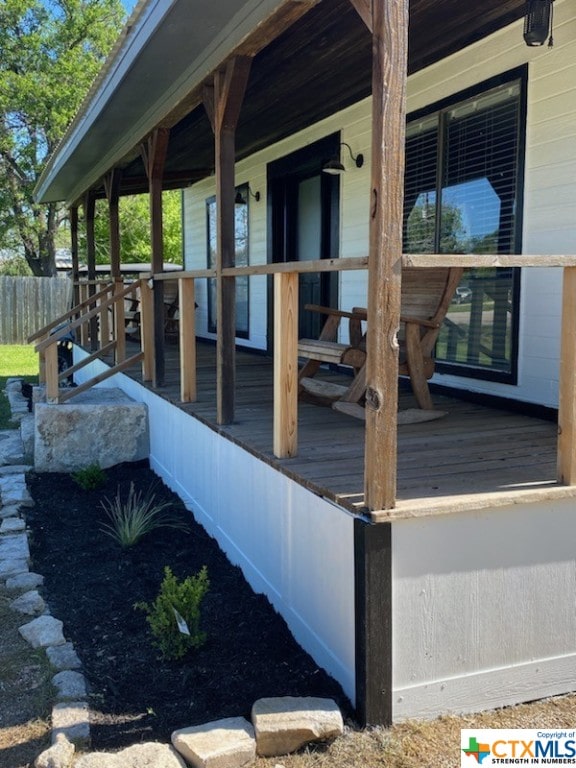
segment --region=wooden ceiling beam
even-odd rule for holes
[[[371,33],[373,31],[372,16],[372,5],[371,0],[349,0]]]
[[[275,11],[269,18],[259,25],[239,43],[226,61],[222,62],[219,69],[226,69],[229,60],[239,57],[253,57],[266,47],[310,10],[314,6],[321,0],[289,0],[283,6]],[[205,92],[206,84],[210,87],[215,73],[211,74],[204,83],[191,90],[180,102],[160,123],[160,127],[172,127],[187,115],[202,104],[206,105],[206,96]]]

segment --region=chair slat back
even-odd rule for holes
[[[404,268],[402,272],[401,313],[403,317],[413,318],[441,324],[446,314],[455,291],[462,277],[463,269],[459,268],[437,267],[439,268]],[[425,330],[423,334],[423,348],[424,354],[430,356],[439,333],[439,328]]]

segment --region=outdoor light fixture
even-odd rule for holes
[[[243,195],[240,189],[236,194],[235,200],[235,204],[242,205],[246,205],[248,201]],[[247,186],[248,194],[254,198],[256,202],[259,202],[261,196],[259,191],[253,192],[252,191],[249,185]]]
[[[527,45],[532,47],[543,46],[550,32],[549,43],[550,48],[553,44],[553,39],[551,30],[552,8],[553,0],[527,0],[524,23],[524,39]]]
[[[340,156],[333,158],[325,163],[322,168],[323,172],[333,175],[339,175],[345,172],[345,167],[341,161]],[[351,147],[346,142],[341,142],[339,146],[345,146],[348,150],[351,158],[357,168],[362,168],[364,161],[364,156],[360,152],[356,157],[353,155]]]

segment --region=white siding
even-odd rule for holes
[[[576,25],[574,5],[566,0],[556,0],[554,18],[555,48],[529,49],[523,42],[521,21],[411,77],[408,84],[408,111],[419,109],[501,73],[529,62],[528,117],[525,178],[523,253],[575,253],[576,241]],[[250,182],[252,190],[261,192],[261,202],[250,201],[250,260],[253,265],[266,262],[266,164],[335,131],[341,130],[342,140],[348,142],[355,153],[364,152],[364,168],[355,169],[344,149],[342,156],[348,168],[341,181],[341,257],[367,255],[370,160],[370,102],[369,98],[237,164],[237,183]],[[439,383],[551,406],[557,406],[561,270],[523,270],[520,327],[519,381],[517,386],[442,375],[435,377]],[[206,266],[205,198],[214,193],[213,179],[186,190],[186,264],[189,269]],[[250,347],[266,348],[266,279],[261,277],[250,279]],[[342,308],[366,304],[366,273],[354,272],[340,276],[340,301]],[[206,335],[204,286],[199,286],[199,332]]]
[[[148,404],[150,435],[150,459],[152,467],[183,500],[195,517],[218,542],[232,563],[238,565],[255,591],[266,595],[286,621],[296,639],[341,685],[353,704],[355,697],[355,659],[353,516],[305,489],[152,392],[122,374],[117,374],[106,382],[107,386],[120,388],[135,400]],[[97,360],[76,374],[75,379],[79,384],[107,367]],[[76,349],[77,360],[88,354]]]
[[[576,686],[576,520],[572,499],[539,504],[513,506],[501,509],[400,521],[393,524],[393,600],[394,718],[431,717],[444,712],[477,711],[575,690]]]

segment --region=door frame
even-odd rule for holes
[[[286,213],[296,204],[294,191],[299,181],[320,174],[322,179],[321,199],[322,213],[321,259],[339,258],[340,248],[340,176],[321,173],[324,163],[339,155],[341,139],[340,133],[336,132],[267,164],[267,263],[281,263],[286,261],[287,252],[291,246],[291,238],[295,237],[295,230],[286,230]],[[321,273],[323,300],[331,306],[338,306],[338,273]],[[269,276],[267,290],[267,353],[273,353],[273,278]]]

